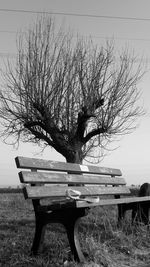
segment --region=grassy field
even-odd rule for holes
[[[128,213],[125,221],[119,229],[117,226],[117,211],[116,207],[101,208],[97,208],[90,211],[89,215],[81,220],[80,231],[80,237],[83,251],[87,256],[87,262],[83,265],[77,264],[72,260],[68,261],[69,249],[65,231],[63,227],[57,224],[50,225],[47,229],[45,239],[45,244],[42,251],[38,257],[30,257],[30,250],[34,233],[34,213],[30,201],[25,201],[21,193],[0,193],[0,266],[4,267],[8,266],[19,267],[57,267],[62,266],[77,267],[81,266],[94,267],[102,266],[105,267],[137,267],[150,266],[150,233],[145,226],[131,226],[130,217],[130,212]]]

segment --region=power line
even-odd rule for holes
[[[88,34],[90,35],[82,36],[86,38],[89,37],[90,37],[94,39],[101,39],[112,40],[116,41],[115,40],[132,41],[141,41],[150,42],[150,39],[148,38],[136,38],[122,37],[108,36],[98,35],[94,35]],[[7,34],[17,34],[17,31],[5,30],[0,30],[0,34],[6,33]]]
[[[16,53],[8,53],[0,52],[0,58],[6,58],[4,57],[9,58],[13,58],[11,59],[16,58],[17,59],[18,54]],[[139,59],[137,57],[137,60],[136,58],[134,62],[135,64],[138,63],[143,63],[141,62],[146,63],[150,64],[150,58],[145,58],[141,59],[143,58]],[[116,60],[118,61],[120,59],[117,58]]]
[[[111,36],[113,37],[106,36],[102,36],[88,35],[92,37],[92,38],[101,39],[106,39],[107,40],[108,39],[116,41],[114,40],[132,41],[146,41],[150,42],[150,39],[146,38],[135,38],[121,37],[117,37]]]
[[[7,34],[12,33],[16,34],[17,32],[16,31],[6,30],[0,30],[0,33],[9,33]]]
[[[43,14],[60,15],[71,16],[82,17],[97,18],[108,19],[123,20],[140,21],[150,22],[150,18],[133,17],[125,17],[117,16],[103,15],[89,14],[77,13],[63,12],[59,12],[43,11],[26,10],[22,9],[4,9],[0,8],[0,12],[9,12],[22,13],[39,14]]]
[[[0,12],[13,12],[22,13],[41,14],[45,13],[46,14],[63,15],[70,16],[89,17],[94,18],[99,18],[114,19],[129,20],[146,21],[150,21],[150,18],[146,18],[130,17],[111,16],[101,15],[82,14],[74,13],[55,12],[45,11],[36,11],[32,10],[16,9],[4,9],[0,8]],[[117,37],[101,36],[97,36],[91,35],[89,34],[90,37],[97,39],[108,39],[119,40],[136,41],[150,41],[150,39],[144,38],[135,38]],[[0,30],[0,33],[17,34],[17,32],[16,31],[4,30]]]

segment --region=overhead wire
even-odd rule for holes
[[[141,21],[145,21],[150,22],[150,18],[133,17],[126,17],[118,16],[104,15],[90,14],[80,13],[64,12],[47,11],[40,11],[20,9],[14,9],[0,8],[0,12],[8,12],[23,13],[40,14],[44,14],[42,13],[49,14],[71,16],[85,17],[94,18],[110,19],[125,20]]]
[[[150,18],[129,17],[113,16],[106,15],[102,15],[86,14],[61,12],[45,11],[28,10],[22,9],[14,9],[0,8],[0,12],[14,12],[21,13],[42,14],[44,13],[49,14],[59,15],[74,16],[86,17],[97,18],[115,19],[126,20],[147,21],[150,21]],[[119,37],[99,36],[89,35],[93,38],[102,39],[109,39],[120,40],[137,41],[150,41],[150,39],[146,38],[133,38]],[[0,33],[18,33],[14,31],[4,30],[0,30]]]
[[[88,36],[95,39],[105,39],[116,40],[131,41],[141,41],[150,42],[150,38],[136,38],[122,37],[110,36],[98,35],[94,35],[90,34],[82,37],[88,37]],[[2,33],[11,34],[17,34],[17,31],[5,30],[0,30],[0,35],[1,33],[4,34]]]
[[[141,21],[145,21],[150,22],[150,18],[132,17],[111,16],[107,15],[102,15],[77,13],[63,12],[45,11],[32,10],[18,9],[14,9],[0,8],[0,12],[10,12],[21,13],[40,14],[46,14],[57,15],[74,16],[83,17],[96,18],[109,19],[126,20]],[[150,39],[146,38],[131,38],[121,37],[117,37],[111,36],[113,37],[105,36],[97,36],[91,35],[89,34],[90,37],[98,39],[106,39],[117,40],[136,41],[141,41],[150,42]],[[16,55],[11,53],[6,53],[0,52],[0,57],[16,57]],[[17,32],[15,31],[4,30],[0,30],[0,33],[17,34]]]

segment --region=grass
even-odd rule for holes
[[[14,267],[57,267],[61,266],[78,267],[82,266],[91,267],[119,267],[117,266],[124,267],[130,266],[135,267],[140,267],[145,265],[150,266],[150,231],[144,226],[132,226],[130,219],[130,212],[127,213],[126,219],[118,229],[117,224],[117,207],[108,207],[92,209],[87,217],[82,218],[79,230],[80,230],[80,240],[83,251],[87,255],[87,262],[84,264],[77,264],[72,260],[68,260],[68,256],[70,250],[64,228],[58,224],[53,224],[47,227],[44,246],[42,252],[36,257],[30,257],[30,250],[34,233],[34,215],[33,208],[30,201],[25,201],[22,194],[18,193],[0,193],[0,200],[0,266],[5,267],[13,266]]]

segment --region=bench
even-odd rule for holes
[[[23,182],[23,191],[25,199],[31,199],[33,204],[35,215],[35,234],[31,250],[32,254],[35,255],[38,253],[40,247],[43,243],[45,228],[47,224],[56,222],[64,225],[66,230],[71,250],[75,260],[83,263],[85,259],[80,246],[78,236],[78,226],[80,218],[87,215],[90,208],[98,206],[111,205],[118,205],[118,220],[120,221],[124,216],[126,210],[134,208],[140,202],[145,203],[145,202],[150,204],[150,197],[131,197],[129,188],[126,185],[126,183],[119,169],[115,169],[95,166],[88,166],[76,164],[51,161],[47,160],[23,157],[14,158],[18,169],[28,169],[19,171],[19,177],[22,184]],[[49,203],[42,203],[44,199],[49,199]]]

